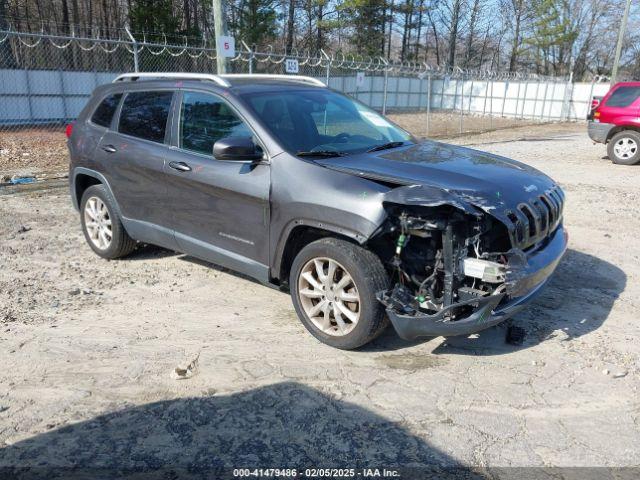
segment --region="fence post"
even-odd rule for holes
[[[430,132],[430,124],[431,102],[432,82],[432,78],[431,73],[428,74],[427,91],[427,108],[426,131],[427,137],[429,136]]]
[[[455,112],[455,110],[457,106],[457,100],[459,83],[459,79],[457,77],[454,91],[454,96],[452,108],[452,112]]]
[[[518,79],[518,87],[516,97],[516,102],[514,110],[514,119],[517,119],[518,115],[518,109],[520,98],[521,87],[521,83],[522,83],[520,79]]]
[[[320,49],[321,54],[324,56],[327,61],[326,73],[325,76],[326,80],[325,83],[327,87],[329,86],[330,74],[331,59],[326,53],[323,49]]]
[[[547,95],[548,89],[548,77],[545,82],[545,86],[544,95],[542,102],[542,107],[541,111],[540,120],[543,121],[544,119],[544,112],[546,104]]]
[[[536,111],[538,100],[540,88],[540,80],[538,77],[536,80],[536,91],[534,99],[534,103],[531,118],[531,120],[535,120],[536,116]]]
[[[139,62],[138,53],[137,42],[130,31],[128,27],[125,27],[125,30],[130,39],[132,43],[134,62],[134,70],[136,73],[139,72]]]
[[[521,110],[521,116],[520,114],[521,119],[524,119],[524,114],[526,103],[527,98],[528,82],[529,84],[528,79],[525,83],[525,86],[523,100]]]
[[[487,99],[488,99],[489,91],[489,80],[487,79],[485,83],[485,93],[483,105],[483,116],[486,115]]]
[[[253,69],[254,53],[252,49],[248,46],[244,40],[241,40],[242,45],[249,53],[249,66],[248,70],[249,70],[248,74],[253,74]]]
[[[493,129],[493,113],[494,115],[493,107],[494,87],[493,77],[492,79],[491,77],[491,81],[490,86],[491,86],[490,107],[490,129]]]
[[[589,96],[587,100],[586,111],[587,116],[590,113],[591,109],[591,104],[593,97],[594,90],[594,86],[598,77],[597,75],[594,75],[591,83]]]
[[[565,84],[562,109],[561,116],[561,120],[568,121],[570,120],[571,105],[573,97],[573,71],[570,73],[568,81]]]
[[[504,117],[505,108],[508,91],[510,84],[508,77],[505,82],[505,88],[504,92],[502,105],[501,110],[501,117]]]
[[[556,86],[557,82],[556,84],[555,78],[554,80],[551,95],[551,97],[549,103],[550,103],[549,112],[547,120],[550,121],[552,120],[553,109],[555,98]]]
[[[463,126],[464,104],[464,74],[461,74],[461,79],[460,102],[460,108],[459,129],[459,133],[462,134],[463,132]]]
[[[382,114],[385,115],[386,113],[387,100],[388,90],[388,62],[384,59],[382,59],[383,63],[385,64],[384,75],[383,99],[383,101]]]

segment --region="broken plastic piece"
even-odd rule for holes
[[[9,182],[9,183],[14,185],[19,184],[25,184],[32,183],[36,181],[36,178],[32,176],[18,177],[20,176],[13,176]]]

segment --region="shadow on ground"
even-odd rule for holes
[[[164,248],[159,246],[148,244],[140,244],[134,251],[125,258],[125,261],[143,261],[157,259],[167,258],[179,255],[179,253]]]
[[[439,354],[455,354],[494,355],[508,353],[536,345],[558,335],[564,342],[589,333],[601,327],[608,317],[615,301],[626,287],[627,277],[623,270],[612,264],[591,255],[569,249],[543,292],[528,307],[513,318],[509,323],[497,326],[469,337],[452,337],[441,343],[432,353]],[[523,345],[510,345],[505,342],[506,331],[509,324],[523,328],[527,332]]]
[[[395,423],[357,406],[331,398],[311,388],[295,383],[281,383],[233,395],[169,400],[120,410],[27,439],[0,451],[0,478],[94,479],[131,478],[232,478],[234,468],[284,468],[345,467],[384,468],[403,467],[401,478],[484,478],[479,474],[471,472]]]
[[[556,335],[562,335],[565,340],[579,337],[599,328],[607,318],[615,301],[625,288],[627,279],[626,274],[619,267],[593,256],[569,248],[552,278],[539,297],[511,320],[471,336],[452,337],[445,339],[424,338],[413,341],[406,341],[399,338],[391,326],[376,340],[361,348],[362,351],[379,352],[401,350],[427,342],[441,342],[432,352],[439,354],[499,355],[534,346]],[[255,283],[260,283],[247,276],[186,255],[179,254],[157,247],[147,246],[137,250],[128,258],[142,260],[178,255],[181,260],[218,270]],[[507,329],[511,324],[526,330],[526,336],[522,345],[511,345],[506,342]]]
[[[452,337],[445,339],[424,338],[411,342],[402,341],[390,327],[381,337],[363,348],[368,351],[386,351],[401,350],[414,345],[429,342],[440,342],[432,352],[436,354],[498,355],[532,347],[554,336],[560,335],[566,340],[579,337],[599,328],[607,319],[615,301],[625,289],[627,278],[625,273],[618,267],[591,255],[569,249],[542,294],[512,319],[499,325],[469,336]],[[527,332],[522,345],[511,345],[506,342],[507,329],[511,325],[521,327]]]

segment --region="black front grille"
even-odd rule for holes
[[[562,218],[563,207],[564,203],[564,194],[560,188],[556,186],[546,191],[542,194],[531,198],[528,202],[519,204],[515,211],[511,211],[507,212],[507,216],[511,222],[509,230],[511,238],[512,245],[519,248],[524,249],[536,244],[545,238],[556,229]]]

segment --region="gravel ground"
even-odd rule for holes
[[[44,172],[65,171],[68,165],[68,153],[64,130],[60,128],[26,128],[13,130],[0,131],[0,174],[4,176],[40,174]]]
[[[391,112],[388,116],[391,120],[418,137],[439,138],[448,138],[459,135],[467,135],[471,133],[480,133],[497,130],[517,128],[525,126],[536,126],[541,123],[532,120],[504,117],[486,116],[474,114],[464,114],[461,119],[459,112],[432,112],[428,115],[424,112],[405,113],[399,112]]]
[[[403,478],[421,478],[423,468],[537,467],[538,478],[584,478],[551,467],[640,467],[639,325],[640,225],[640,167],[616,166],[604,158],[604,148],[590,144],[582,125],[550,125],[460,138],[456,142],[523,160],[556,178],[567,192],[565,223],[570,233],[570,249],[544,293],[512,322],[528,331],[523,346],[506,345],[504,324],[468,338],[434,338],[406,344],[390,330],[373,344],[357,352],[336,351],[317,342],[301,327],[287,295],[186,256],[147,246],[121,262],[100,260],[85,243],[65,189],[55,188],[0,195],[0,444],[0,478],[4,467],[30,468],[33,475],[54,467],[111,479],[115,470],[162,469],[169,479],[229,467],[416,467]],[[175,380],[175,368],[191,364],[191,378]],[[506,470],[530,478],[534,470]]]

